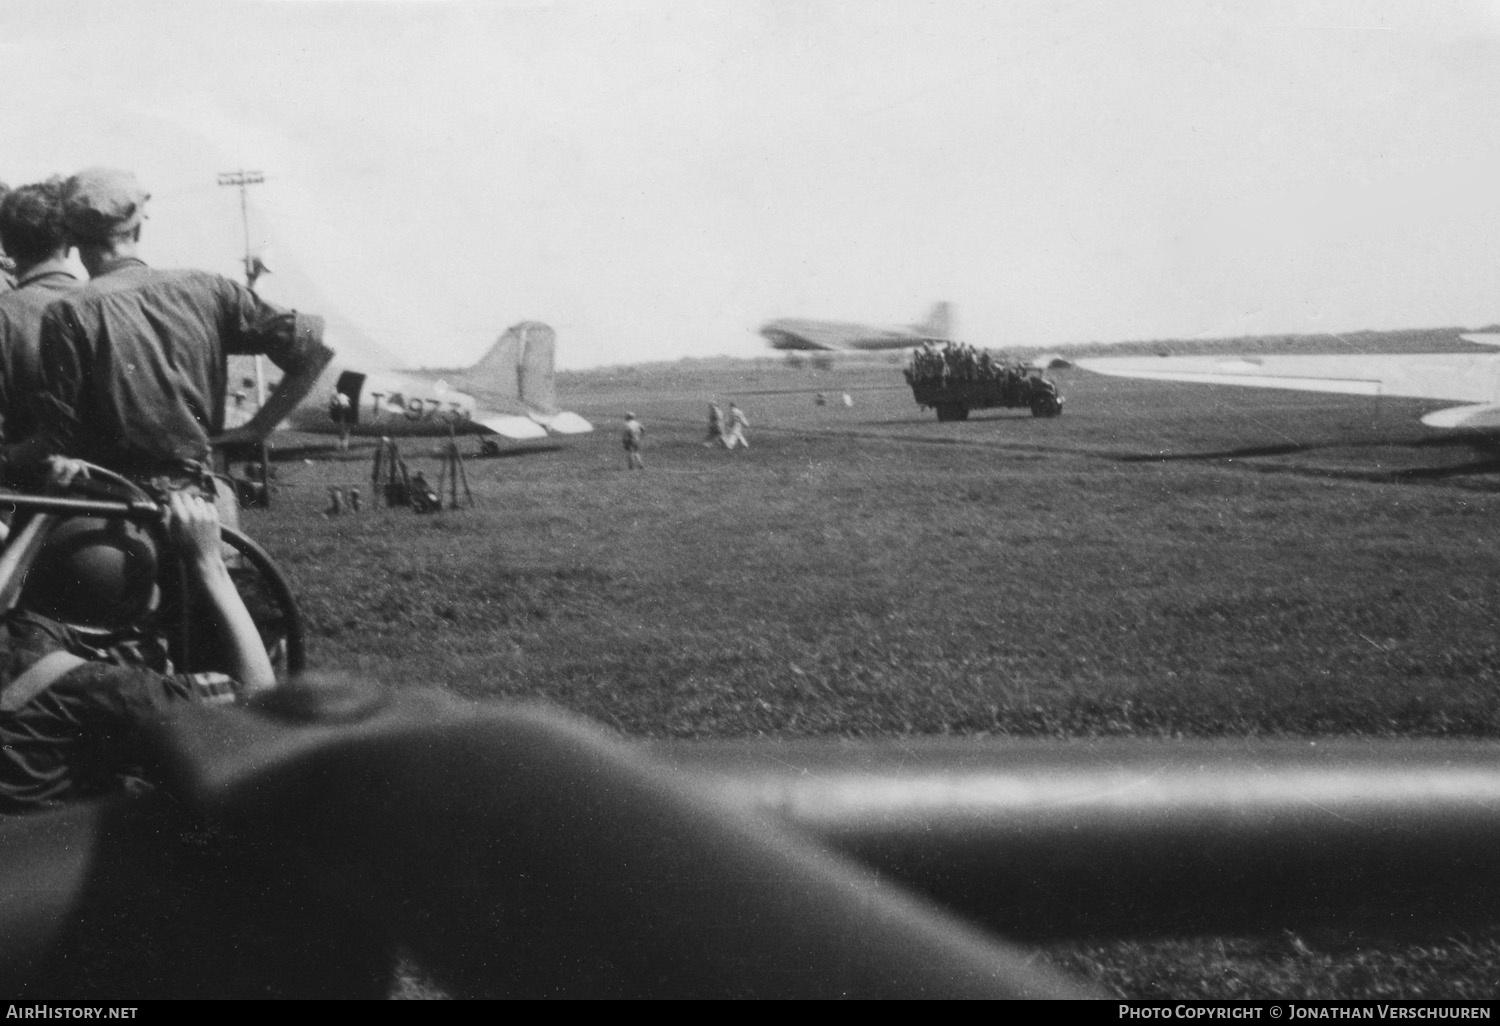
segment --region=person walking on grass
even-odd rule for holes
[[[644,469],[644,464],[641,452],[645,429],[633,412],[626,412],[624,423],[624,429],[622,433],[622,442],[627,455],[627,470]]]
[[[724,413],[717,404],[709,403],[709,410],[707,436],[703,443],[704,447],[724,444]]]
[[[748,419],[736,404],[731,402],[729,406],[728,419],[728,430],[724,440],[725,448],[732,450],[738,444],[748,450],[749,444],[744,432],[749,425]]]

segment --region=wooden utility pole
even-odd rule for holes
[[[219,186],[238,186],[240,193],[244,245],[243,264],[247,287],[254,291],[257,279],[264,268],[251,254],[248,227],[248,205],[247,194],[249,185],[263,183],[266,178],[262,172],[240,169],[233,172],[218,173]],[[268,508],[271,504],[271,490],[269,445],[263,438],[259,444],[261,491],[261,504]],[[266,393],[262,357],[256,354],[254,361],[258,409],[265,405]]]
[[[257,275],[250,250],[248,227],[248,210],[247,199],[248,185],[264,183],[265,175],[259,171],[246,171],[242,169],[232,172],[219,173],[218,184],[222,186],[237,186],[240,191],[244,245],[243,265],[245,272],[248,286],[253,289]]]

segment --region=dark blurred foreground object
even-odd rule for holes
[[[463,702],[436,691],[389,696],[356,684],[288,684],[253,709],[191,709],[163,724],[156,740],[168,786],[154,796],[0,823],[0,992],[31,997],[385,996],[398,949],[455,996],[1087,996],[1018,949],[976,929],[1026,941],[1337,928],[1401,938],[1495,922],[1500,911],[1500,744],[1476,741],[1307,740],[1243,741],[940,739],[622,743],[551,709]]]
[[[1256,739],[1030,739],[982,737],[833,740],[655,742],[648,750],[721,802],[771,813],[839,852],[1011,939],[1031,943],[1308,931],[1354,938],[1429,939],[1500,923],[1500,742],[1475,740],[1336,738]]]
[[[465,703],[431,691],[391,698],[360,685],[292,684],[273,693],[256,709],[189,710],[160,726],[161,775],[171,783],[156,795],[12,820],[0,826],[0,993],[39,997],[377,997],[387,995],[398,949],[457,996],[610,997],[1085,997],[1088,991],[1038,966],[1027,952],[993,940],[800,837],[710,796],[626,746],[549,709]]]

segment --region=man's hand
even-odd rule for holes
[[[47,479],[50,484],[60,488],[68,488],[75,479],[87,479],[89,475],[86,462],[80,460],[57,456],[50,456],[47,461]]]
[[[171,492],[169,500],[169,528],[174,542],[185,561],[201,565],[221,561],[220,525],[217,510],[213,503],[198,495],[181,491]]]
[[[225,649],[226,664],[222,668],[241,684],[247,695],[276,686],[275,673],[254,622],[234,584],[224,560],[219,517],[214,502],[196,494],[179,491],[169,495],[168,529],[185,565],[202,589],[202,593],[220,622],[221,641]]]

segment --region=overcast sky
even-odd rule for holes
[[[1500,320],[1500,6],[1479,2],[896,0],[518,0],[514,2],[4,2],[0,4],[0,179],[15,184],[100,163],[134,169],[152,195],[143,251],[150,263],[237,272],[244,243],[237,190],[218,186],[216,173],[245,167],[268,175],[249,192],[251,246],[272,250],[268,297],[351,320],[407,365],[450,366],[475,361],[505,325],[535,317],[558,328],[561,364],[575,367],[766,351],[754,329],[778,315],[911,323],[940,298],[954,302],[959,336],[985,346],[1485,324]]]

